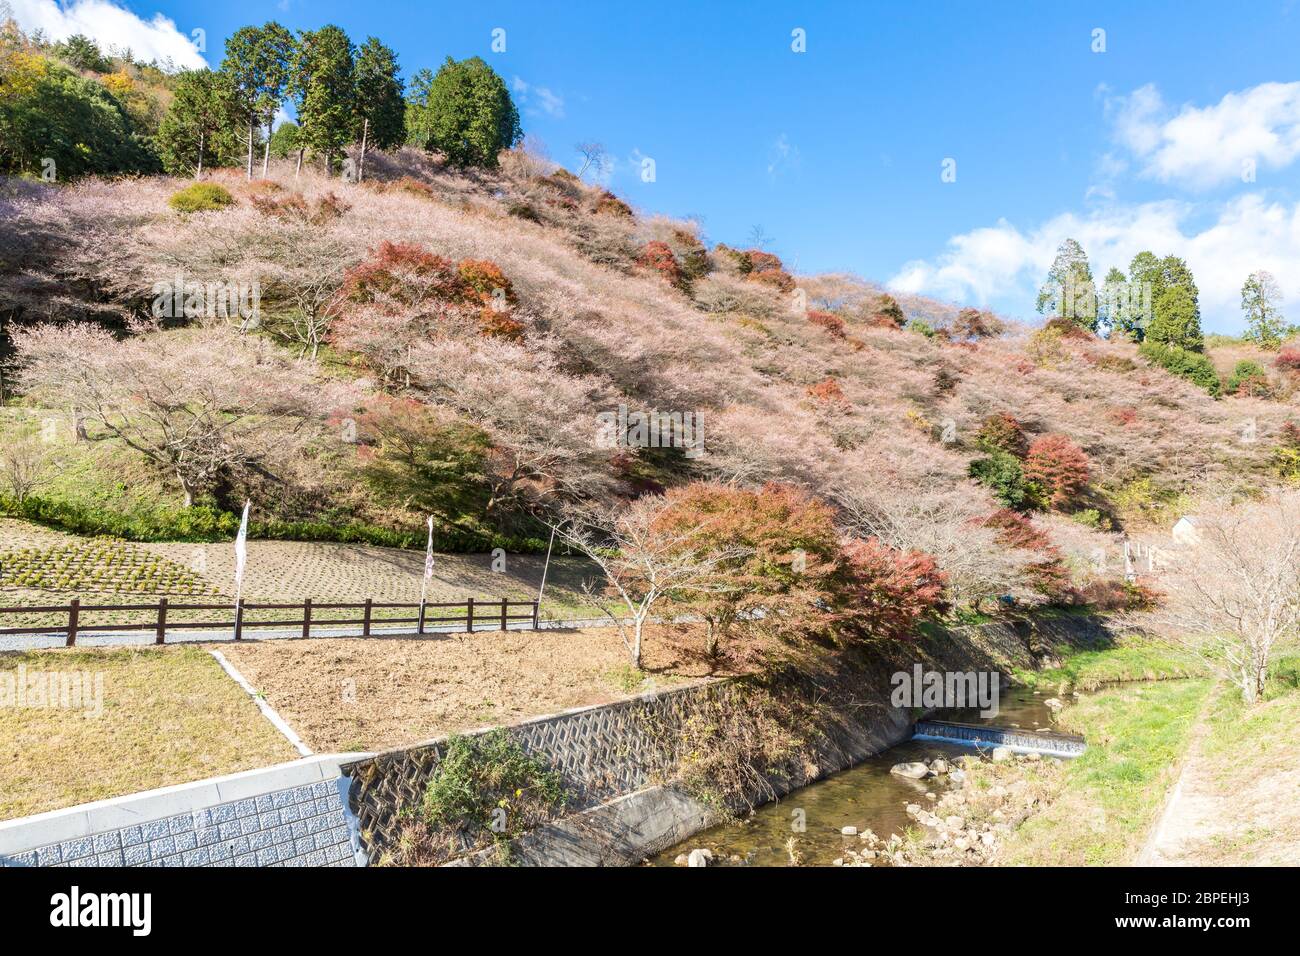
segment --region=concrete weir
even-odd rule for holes
[[[974,747],[978,749],[991,749],[995,747],[1006,747],[1016,752],[1028,753],[1033,752],[1051,756],[1077,757],[1087,748],[1084,737],[1049,731],[1025,731],[1018,728],[1002,727],[937,720],[921,720],[916,723],[912,739],[939,741]]]

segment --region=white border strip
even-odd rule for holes
[[[217,649],[209,649],[209,653],[213,656],[226,673],[247,693],[262,713],[303,757],[313,756],[313,752],[296,734],[288,724],[256,691],[236,668]]]

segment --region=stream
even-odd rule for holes
[[[802,865],[828,866],[849,847],[860,847],[859,837],[841,835],[841,828],[852,825],[860,832],[868,828],[883,838],[915,824],[904,811],[907,803],[931,804],[925,797],[927,790],[939,796],[951,785],[946,775],[917,781],[889,773],[892,765],[941,755],[950,758],[975,752],[971,748],[943,742],[906,740],[850,769],[843,770],[762,806],[742,821],[725,823],[709,828],[647,860],[650,866],[674,866],[676,857],[698,847],[714,852],[713,865],[786,866],[791,864],[787,843],[794,837]],[[982,719],[976,710],[946,710],[932,715],[936,718],[1033,730],[1053,727],[1051,711],[1043,703],[1052,693],[1015,687],[1002,690],[998,716]],[[795,827],[801,818],[805,829],[797,833]]]

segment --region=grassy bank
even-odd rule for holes
[[[1017,669],[1011,673],[1016,684],[1038,689],[1060,691],[1069,690],[1092,691],[1109,684],[1133,681],[1153,681],[1206,676],[1202,662],[1195,655],[1162,641],[1135,635],[1124,635],[1112,647],[1093,649],[1063,647],[1059,649],[1060,667],[1041,670]]]
[[[1059,794],[1042,813],[1030,819],[1008,837],[1000,862],[1012,865],[1122,865],[1131,863],[1161,810],[1166,793],[1176,777],[1178,762],[1188,746],[1190,732],[1212,687],[1208,680],[1165,681],[1107,689],[1082,699],[1062,713],[1061,728],[1087,736],[1087,752],[1067,765]],[[1113,673],[1108,664],[1103,672]]]
[[[298,755],[209,654],[195,647],[104,651],[58,650],[0,654],[0,766],[0,820],[296,759]],[[48,687],[52,672],[62,680],[75,677],[80,694],[77,707],[38,706],[32,682]],[[28,686],[18,702],[14,690],[20,675]]]
[[[1235,688],[1223,685],[1210,715],[1208,730],[1200,748],[1193,786],[1220,810],[1206,828],[1206,836],[1185,847],[1185,863],[1210,866],[1293,865],[1300,861],[1300,807],[1295,798],[1300,779],[1297,757],[1300,753],[1300,658],[1291,658],[1275,666],[1262,703],[1248,709]]]

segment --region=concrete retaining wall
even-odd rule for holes
[[[571,816],[525,835],[512,844],[512,861],[540,865],[586,865],[634,862],[690,836],[710,823],[710,812],[699,802],[663,783],[677,763],[673,743],[682,739],[681,727],[704,697],[733,682],[721,682],[538,718],[507,729],[521,747],[559,772],[570,795]],[[770,777],[752,797],[760,803],[859,762],[910,737],[914,713],[890,706],[888,674],[894,667],[883,662],[865,666],[860,658],[838,673],[811,678],[790,690],[828,701],[832,718],[819,726],[809,754],[813,766],[784,777]],[[1107,638],[1104,624],[1093,617],[1067,616],[1031,622],[999,623],[954,629],[908,650],[938,669],[971,670],[1031,666],[1060,643],[1092,643]],[[373,863],[397,840],[403,808],[417,805],[444,751],[445,737],[414,746],[367,756],[344,764],[340,770],[353,780],[349,804],[358,819],[362,846]],[[491,863],[495,857],[489,850],[465,855],[456,865]]]
[[[364,866],[354,818],[347,809],[346,780],[339,778],[339,755],[314,757],[273,767],[107,800],[0,823],[0,866]]]

